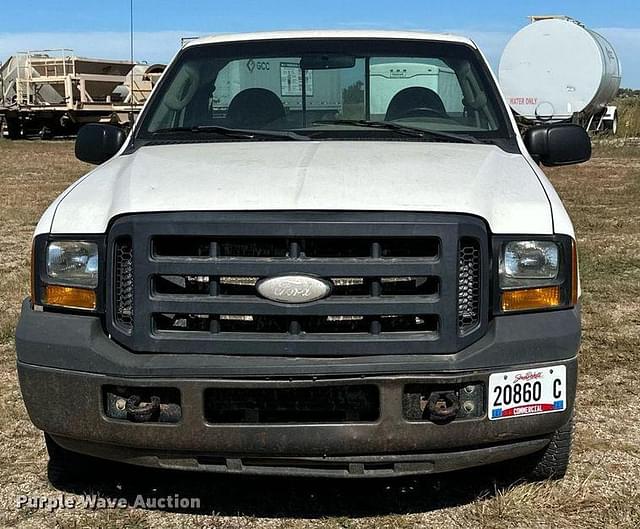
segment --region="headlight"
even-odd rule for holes
[[[494,249],[498,253],[497,280],[496,313],[533,310],[566,308],[577,304],[577,261],[575,249],[575,243],[571,237],[558,235],[547,239],[523,238],[510,240],[506,237],[495,238]]]
[[[512,287],[535,286],[547,283],[557,278],[559,274],[559,264],[560,248],[554,241],[531,241],[513,241],[506,244],[501,256],[500,271],[500,287]]]
[[[98,284],[98,248],[97,243],[77,241],[56,241],[49,244],[47,248],[46,267],[48,277],[57,284],[96,288]]]
[[[98,292],[101,287],[101,264],[103,243],[101,237],[91,236],[84,240],[49,240],[48,235],[39,235],[34,241],[32,260],[32,301],[34,305],[96,311],[101,310],[103,296]]]

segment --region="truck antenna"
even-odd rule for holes
[[[132,67],[130,74],[130,110],[129,123],[131,128],[133,127],[134,113],[134,67],[135,69],[134,60],[134,0],[130,0],[130,60]]]

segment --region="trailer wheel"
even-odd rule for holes
[[[3,126],[4,130],[2,132],[4,136],[6,130],[6,135],[8,139],[15,140],[20,139],[21,134],[20,127],[20,121],[15,118],[8,118],[4,117]]]
[[[525,461],[527,472],[527,478],[531,481],[556,480],[561,479],[565,476],[569,463],[574,427],[574,417],[573,413],[569,421],[552,435],[550,442],[545,449],[532,455],[527,457]]]
[[[44,140],[48,140],[53,139],[54,135],[53,131],[49,127],[45,126],[43,126],[39,132],[39,135],[40,139]]]
[[[617,110],[614,115],[614,118],[608,124],[608,129],[611,133],[613,136],[617,135],[618,129],[618,115]]]
[[[607,119],[602,121],[602,131],[608,134],[616,135],[618,131],[618,114],[616,110],[611,119]]]

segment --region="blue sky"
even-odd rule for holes
[[[580,20],[609,39],[617,50],[623,65],[623,86],[640,89],[640,0],[611,0],[607,2],[591,0],[393,0],[317,0],[313,2],[301,0],[228,0],[224,2],[211,0],[135,0],[136,59],[157,62],[167,61],[178,48],[180,37],[225,32],[307,28],[351,28],[418,29],[463,34],[472,38],[483,48],[493,66],[497,66],[502,49],[512,34],[527,23],[526,16],[534,14],[565,14]],[[64,47],[73,48],[78,55],[118,58],[128,58],[129,0],[66,0],[62,2],[27,0],[18,1],[0,0],[0,62],[18,50]]]

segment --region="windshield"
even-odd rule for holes
[[[274,41],[257,41],[191,46],[183,51],[160,83],[137,129],[137,137],[145,139],[198,137],[207,141],[240,141],[286,139],[317,139],[390,138],[403,140],[456,141],[504,139],[510,137],[503,106],[498,101],[496,88],[477,52],[464,44],[383,39],[290,39]]]

